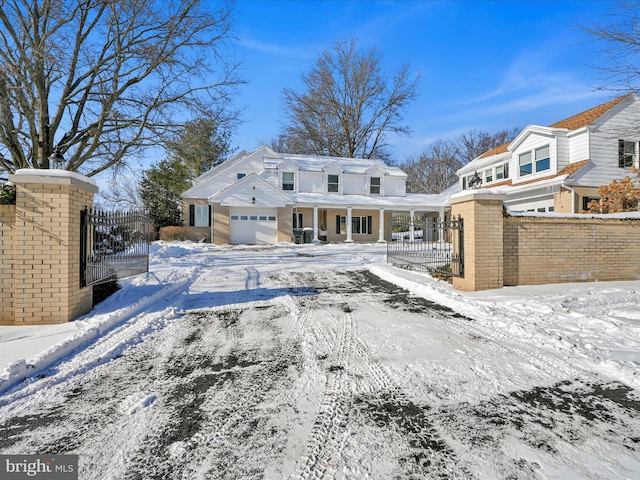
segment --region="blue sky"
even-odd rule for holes
[[[299,1],[237,0],[235,34],[239,41],[237,52],[243,64],[242,74],[248,84],[241,87],[235,100],[237,107],[244,108],[243,122],[234,138],[234,146],[250,151],[278,136],[283,118],[281,97],[284,87],[300,88],[300,76],[309,70],[324,50],[330,49],[337,40],[354,37],[362,49],[378,48],[383,57],[383,69],[391,75],[403,64],[409,64],[413,73],[421,76],[418,97],[406,111],[405,123],[412,129],[411,135],[391,139],[395,158],[400,161],[423,150],[438,139],[452,139],[472,129],[491,132],[534,124],[548,125],[613,98],[614,93],[597,89],[607,83],[597,66],[602,65],[602,46],[578,27],[591,22],[603,22],[617,3],[608,1],[490,1],[415,1],[331,0]]]

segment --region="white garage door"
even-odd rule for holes
[[[277,213],[276,209],[242,208],[230,208],[230,244],[273,244],[277,243]]]

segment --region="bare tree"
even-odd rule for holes
[[[440,193],[457,181],[456,171],[468,163],[491,149],[507,144],[514,139],[519,132],[520,128],[514,128],[510,130],[502,130],[493,134],[472,130],[453,140],[448,141],[438,140],[417,157],[410,157],[399,166],[407,173],[407,192],[412,193]]]
[[[102,207],[115,208],[121,210],[143,210],[145,207],[139,193],[139,181],[135,173],[131,171],[127,166],[122,169],[110,171],[112,174],[108,181],[109,188],[102,190],[97,194],[96,203]]]
[[[206,0],[163,1],[149,0],[3,0],[0,10],[0,167],[12,172],[20,168],[49,168],[48,157],[55,151],[66,158],[65,168],[91,176],[115,166],[120,166],[147,147],[154,145],[194,110],[201,114],[211,108],[218,111],[227,107],[232,89],[238,82],[235,63],[227,63],[232,7],[222,3],[215,11]]]
[[[455,182],[456,178],[455,172],[462,166],[456,155],[457,151],[455,145],[451,142],[439,140],[416,158],[410,158],[400,167],[408,174],[407,185],[407,189],[408,193],[423,193],[436,194],[441,192]]]
[[[502,130],[492,134],[475,130],[471,130],[463,134],[455,140],[457,151],[457,159],[461,162],[461,166],[465,165],[486,152],[497,147],[510,143],[520,132],[521,128],[515,127],[516,128]]]
[[[283,97],[287,120],[284,132],[287,147],[300,153],[347,157],[376,158],[387,158],[387,138],[389,134],[408,134],[410,129],[402,124],[403,110],[416,96],[416,90],[419,78],[411,75],[408,66],[404,66],[391,78],[384,75],[381,70],[381,55],[375,48],[363,53],[357,50],[355,40],[337,41],[332,50],[324,51],[310,71],[301,77],[305,88],[303,93],[285,87]]]
[[[603,43],[603,51],[608,57],[606,65],[599,67],[604,76],[606,85],[603,89],[626,92],[640,92],[640,32],[638,28],[640,21],[640,2],[621,2],[612,4],[608,17],[601,18],[599,23],[590,23],[582,26],[583,30],[593,35],[595,39]]]

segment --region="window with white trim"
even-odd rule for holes
[[[330,193],[338,193],[339,191],[339,175],[329,174],[327,178],[327,191]]]
[[[522,176],[528,175],[533,173],[532,152],[527,152],[519,155],[519,175]]]
[[[525,176],[545,171],[550,169],[550,153],[549,145],[538,148],[528,152],[523,153],[518,156],[519,164],[519,176]]]
[[[550,162],[549,145],[542,147],[535,150],[535,168],[536,172],[546,171],[550,169]]]
[[[380,195],[381,193],[381,178],[379,177],[371,177],[370,180],[370,194],[373,195]]]
[[[628,168],[638,166],[638,153],[637,142],[626,141],[624,140],[618,140],[619,147],[618,152],[619,159],[618,160],[618,167],[623,168]]]
[[[496,166],[495,171],[495,179],[498,180],[508,178],[508,164],[506,163],[501,165]]]
[[[295,174],[292,172],[283,172],[282,177],[282,189],[286,191],[294,191],[295,181]]]
[[[195,222],[194,227],[206,227],[210,225],[209,220],[209,205],[195,205]]]

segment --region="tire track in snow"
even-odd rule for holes
[[[430,409],[416,405],[402,388],[398,375],[393,374],[375,359],[364,342],[358,338],[355,311],[350,306],[362,291],[373,293],[375,289],[364,283],[357,273],[345,275],[313,274],[316,286],[330,286],[331,297],[335,304],[333,308],[319,300],[316,305],[318,319],[316,328],[311,330],[316,341],[333,346],[326,359],[328,367],[324,392],[313,427],[308,437],[306,454],[299,459],[294,479],[343,478],[370,478],[372,474],[371,465],[364,460],[372,454],[352,436],[362,428],[377,429],[382,436],[392,436],[396,443],[406,446],[398,448],[390,445],[376,447],[380,454],[399,461],[394,474],[404,476],[432,474],[437,478],[474,478],[464,464],[444,441],[430,418]],[[334,321],[329,325],[319,320],[330,316],[337,309],[342,309],[341,313],[332,317]],[[336,320],[339,325],[337,332],[331,328]]]

